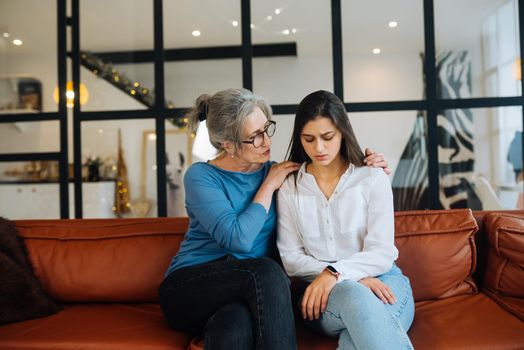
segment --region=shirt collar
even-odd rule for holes
[[[298,172],[298,173],[300,177],[307,176],[312,176],[311,174],[307,173],[306,169],[307,163],[308,162],[304,162],[301,166]],[[348,168],[342,175],[342,177],[348,176],[351,175],[354,170],[355,167],[353,163],[350,163],[349,167]]]

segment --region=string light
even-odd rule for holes
[[[155,94],[153,90],[143,87],[139,81],[133,80],[130,79],[123,74],[119,73],[115,67],[113,67],[111,63],[107,63],[97,56],[87,51],[83,51],[80,56],[82,65],[93,72],[93,73],[109,82],[138,101],[149,107],[153,107],[155,104]],[[183,128],[187,126],[187,120],[182,115],[166,119],[178,128]],[[175,108],[175,105],[170,101],[166,101],[166,107],[171,109]],[[81,92],[81,100],[82,98],[82,90]]]

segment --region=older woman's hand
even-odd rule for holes
[[[270,186],[274,191],[280,188],[280,187],[288,175],[292,172],[299,170],[301,165],[297,163],[290,161],[284,161],[284,162],[273,164],[263,184],[265,186]]]
[[[269,211],[273,197],[274,192],[279,189],[282,184],[286,178],[291,172],[296,171],[300,168],[300,164],[289,161],[273,164],[269,172],[254,198],[253,202],[259,203],[265,207],[267,213]]]
[[[366,158],[364,160],[365,164],[371,167],[379,167],[383,168],[384,172],[388,175],[391,173],[391,169],[388,166],[388,165],[387,161],[382,153],[377,153],[370,149],[371,148],[366,148],[365,150],[365,154]]]

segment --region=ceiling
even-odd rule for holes
[[[346,52],[369,53],[372,48],[379,47],[385,52],[422,51],[424,46],[423,29],[423,9],[421,0],[342,0],[343,46]],[[85,50],[106,51],[153,49],[153,0],[80,0],[81,22],[81,48]],[[251,0],[252,40],[254,44],[294,41],[310,50],[322,51],[330,48],[331,39],[330,0]],[[231,23],[235,20],[240,22],[240,0],[164,0],[164,44],[166,48],[230,45],[241,45],[241,26],[234,27]],[[2,54],[50,52],[51,48],[56,48],[56,0],[0,0],[0,31],[8,31],[12,36],[7,39],[0,37],[0,63]],[[482,21],[498,7],[509,0],[435,0],[435,19],[437,46],[458,47],[479,41]],[[24,41],[23,46],[14,46],[10,42],[16,36]],[[387,23],[393,19],[400,24],[394,29],[388,28]],[[284,35],[282,30],[295,28],[297,32]],[[202,34],[198,37],[192,36],[192,30],[199,30]],[[275,14],[275,9],[280,9],[280,14]]]

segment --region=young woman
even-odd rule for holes
[[[207,162],[194,163],[185,174],[186,208],[190,221],[189,227],[178,253],[172,260],[159,291],[159,302],[166,319],[173,328],[194,335],[203,335],[204,349],[260,349],[283,350],[296,348],[294,322],[287,277],[279,265],[269,257],[276,252],[275,242],[276,212],[272,197],[289,173],[298,170],[299,164],[290,161],[277,164],[270,162],[271,137],[275,131],[275,122],[271,120],[272,110],[265,100],[244,89],[228,89],[211,96],[202,94],[188,114],[193,131],[200,121],[206,120],[211,143],[218,151],[217,157]],[[371,153],[367,160],[371,166],[388,167],[381,154]]]
[[[339,349],[413,349],[407,333],[414,316],[414,302],[409,281],[395,264],[398,252],[394,244],[394,224],[392,190],[387,176],[381,169],[365,167],[364,154],[359,146],[351,126],[343,103],[332,93],[325,91],[317,91],[305,97],[297,110],[289,153],[289,161],[303,164],[299,170],[282,184],[278,196],[278,234],[277,245],[286,272],[291,276],[298,276],[310,282],[301,299],[300,307],[303,317],[310,326],[328,335],[339,338]]]

